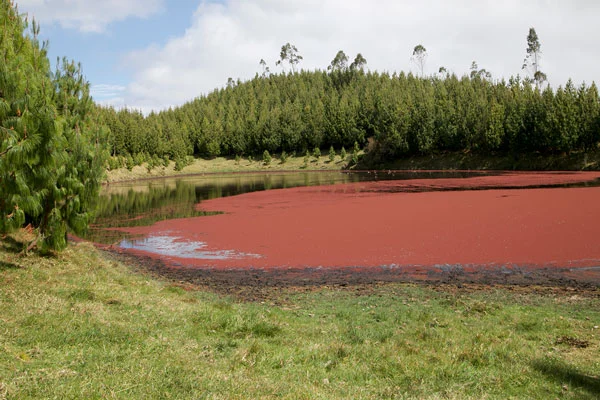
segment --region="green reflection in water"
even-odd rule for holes
[[[205,200],[242,194],[256,191],[319,185],[330,185],[365,181],[419,179],[423,178],[466,177],[483,174],[480,172],[329,172],[322,172],[230,174],[222,175],[202,175],[110,184],[103,189],[95,220],[84,239],[105,244],[116,243],[132,236],[110,228],[148,226],[162,220],[193,217],[218,214],[198,211],[196,205]]]

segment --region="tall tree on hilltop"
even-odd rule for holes
[[[327,68],[329,70],[333,72],[340,71],[338,72],[343,72],[347,70],[348,66],[348,58],[344,52],[343,50],[340,50]]]
[[[361,53],[358,53],[354,60],[350,66],[350,70],[353,71],[358,71],[358,70],[362,71],[365,65],[367,64],[367,60],[363,57]]]
[[[269,76],[270,74],[270,70],[266,63],[264,59],[261,59],[259,63],[260,64],[262,68],[262,72],[261,77],[265,78]]]
[[[527,70],[531,75],[530,82],[535,83],[537,88],[541,89],[542,84],[547,80],[546,74],[541,71],[540,67],[541,55],[542,55],[541,46],[538,36],[533,26],[529,31],[527,38],[527,53],[522,68],[523,70]]]
[[[411,61],[419,68],[420,76],[424,76],[424,70],[427,57],[428,56],[426,48],[423,45],[419,44],[420,45],[415,46],[412,54]]]
[[[289,42],[282,46],[280,53],[280,60],[277,61],[276,65],[282,65],[283,69],[283,62],[287,61],[290,65],[293,73],[297,72],[296,71],[296,65],[304,58],[298,54],[298,50],[295,45],[291,45]],[[285,73],[285,67],[284,70]]]
[[[470,78],[473,79],[477,78],[482,79],[491,79],[492,76],[490,72],[483,68],[481,69],[480,70],[476,61],[472,61],[471,67],[470,70]]]

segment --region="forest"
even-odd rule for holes
[[[341,50],[327,70],[288,72],[269,74],[268,70],[246,82],[229,80],[227,86],[195,99],[179,107],[145,116],[139,111],[101,108],[102,119],[110,129],[109,145],[114,167],[164,159],[175,160],[179,167],[184,167],[188,156],[202,157],[259,155],[266,151],[270,153],[303,153],[317,149],[365,148],[371,158],[387,161],[403,157],[462,151],[486,155],[509,154],[557,154],[596,150],[600,139],[600,100],[596,84],[577,86],[570,80],[560,87],[542,86],[546,75],[536,70],[532,78],[516,76],[507,80],[493,80],[488,72],[473,63],[470,75],[458,76],[441,70],[435,76],[365,71],[366,60],[359,54],[360,64],[338,63],[340,54],[348,60]]]

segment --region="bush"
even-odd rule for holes
[[[304,157],[304,162],[305,166],[307,166],[310,160],[310,153],[307,149]]]
[[[186,158],[180,158],[182,157],[175,159],[175,171],[180,171],[187,165],[187,161]]]
[[[332,164],[335,160],[336,154],[335,150],[333,146],[331,146],[329,150],[329,159]]]
[[[347,155],[346,151],[344,147],[342,147],[340,155],[343,161],[344,160],[345,160],[347,156]]]
[[[355,151],[353,151],[351,158],[351,165],[357,165],[358,163],[358,153]]]
[[[126,163],[126,168],[130,171],[132,170],[135,165],[135,163],[133,157],[130,155],[132,154],[128,154],[125,161]]]
[[[153,158],[149,158],[149,160],[147,162],[146,169],[147,167],[147,172],[150,173],[155,166],[156,166],[155,161]]]
[[[318,159],[321,155],[321,151],[319,147],[315,147],[314,151],[313,152],[314,157],[318,160]]]
[[[109,170],[115,170],[121,167],[121,159],[118,157],[109,157],[108,160],[108,166]]]
[[[286,152],[284,151],[283,150],[280,156],[280,160],[282,164],[286,163],[288,156]]]
[[[149,157],[145,154],[147,153],[137,153],[134,157],[134,162],[136,166],[140,166],[145,162],[149,160]]]
[[[263,153],[263,161],[264,165],[268,165],[271,163],[272,159],[272,158],[268,150],[265,150]]]

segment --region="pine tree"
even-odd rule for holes
[[[69,230],[79,233],[87,227],[94,201],[97,197],[105,164],[105,132],[99,126],[93,113],[93,104],[89,95],[89,84],[83,79],[80,66],[65,60],[59,63],[55,74],[51,73],[45,45],[38,42],[39,25],[32,21],[31,37],[26,35],[27,21],[19,16],[16,8],[9,2],[4,1],[0,7],[0,25],[4,27],[0,37],[0,53],[5,56],[0,68],[0,230],[6,233],[30,222],[38,231],[38,238],[29,246],[39,245],[42,250],[60,250],[67,246],[66,235]]]

